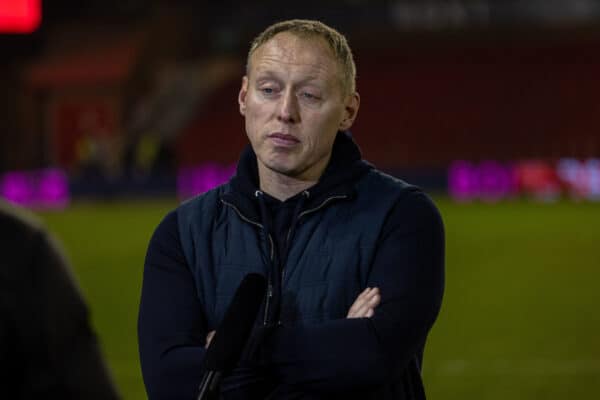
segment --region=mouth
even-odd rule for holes
[[[275,132],[267,136],[269,140],[277,146],[286,147],[290,147],[294,146],[299,143],[301,143],[299,139],[292,135],[279,132]]]

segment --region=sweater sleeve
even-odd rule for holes
[[[303,390],[324,391],[336,391],[354,388],[377,386],[387,383],[413,360],[419,358],[427,335],[438,314],[442,298],[444,282],[444,237],[442,220],[435,206],[427,196],[420,192],[413,192],[403,197],[390,214],[382,233],[380,243],[369,274],[368,286],[380,288],[382,299],[372,318],[334,320],[319,324],[277,328],[265,342],[262,350],[283,384],[296,386]]]
[[[150,241],[146,256],[138,321],[139,351],[143,377],[149,399],[188,399],[195,398],[201,378],[202,367],[205,351],[204,347],[207,330],[205,319],[196,292],[193,276],[187,265],[181,245],[178,230],[177,212],[173,211],[164,218],[155,231]]]

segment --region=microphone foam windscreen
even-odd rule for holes
[[[261,274],[251,273],[245,276],[235,293],[229,306],[207,350],[205,357],[205,369],[211,371],[229,371],[235,367],[243,351],[255,321],[266,290],[266,280]]]

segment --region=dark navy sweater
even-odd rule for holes
[[[368,286],[380,287],[382,300],[373,317],[368,319],[342,319],[309,326],[279,326],[273,329],[260,344],[260,350],[241,362],[239,367],[223,384],[223,397],[232,399],[275,398],[361,398],[424,399],[420,375],[421,362],[425,338],[438,313],[443,293],[444,243],[442,222],[436,207],[422,191],[412,190],[402,197],[391,211],[380,234],[378,248],[370,270]],[[157,228],[150,242],[146,259],[139,322],[140,355],[145,382],[150,399],[192,399],[196,394],[202,371],[205,337],[208,331],[207,323],[200,318],[200,304],[194,294],[194,281],[182,250],[178,227],[178,213],[176,209],[167,215]],[[266,202],[273,221],[272,228],[280,254],[285,252],[285,237],[298,197],[282,202],[268,197]],[[384,386],[399,370],[409,371],[403,374],[406,380],[401,394]],[[337,175],[335,165],[342,157],[338,154],[330,163],[323,183]],[[150,354],[160,354],[158,359]]]

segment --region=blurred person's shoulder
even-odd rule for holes
[[[14,291],[30,282],[32,274],[42,266],[47,264],[50,257],[60,254],[57,248],[55,248],[43,223],[31,212],[18,206],[10,204],[0,198],[0,251],[2,255],[2,262],[0,268],[0,290],[7,290]]]
[[[20,207],[15,206],[0,199],[0,234],[2,247],[8,247],[7,244],[18,240],[20,241],[30,239],[37,235],[44,233],[45,229],[43,223],[32,213]]]

